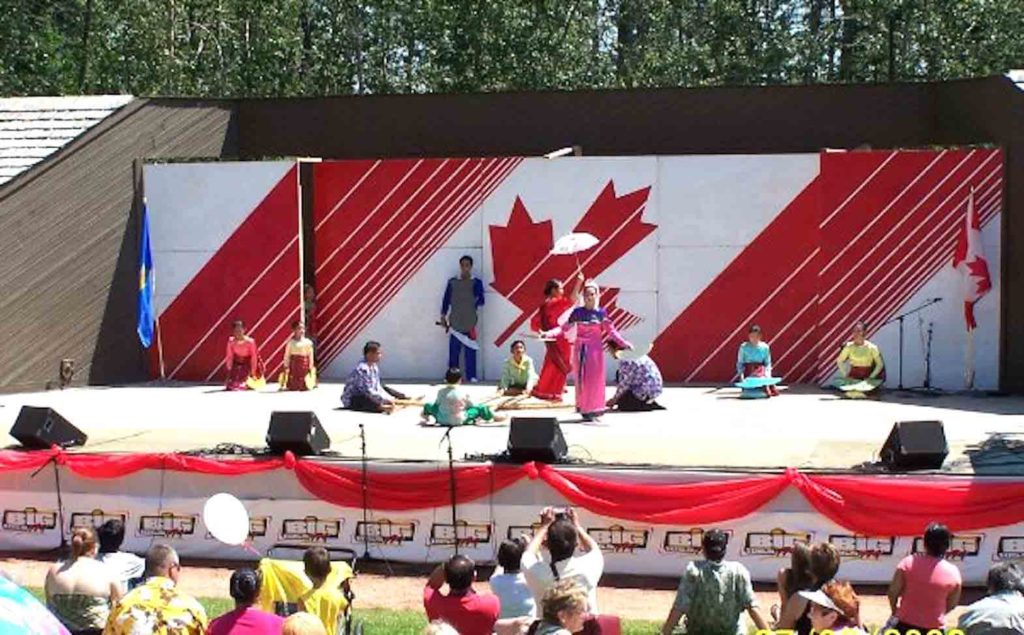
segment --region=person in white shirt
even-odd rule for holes
[[[97,529],[99,549],[96,559],[108,566],[120,585],[123,594],[135,587],[142,579],[145,567],[144,559],[132,553],[120,551],[125,535],[124,523],[116,518],[107,521]]]
[[[1004,635],[1024,633],[1024,577],[1024,573],[1017,564],[1010,562],[995,564],[988,572],[987,580],[988,596],[968,606],[959,619],[958,628],[968,635]]]
[[[506,540],[500,545],[498,553],[498,565],[489,581],[493,593],[498,596],[501,603],[501,610],[499,619],[529,617],[536,617],[536,603],[532,593],[521,570],[521,563],[526,541],[521,538],[516,540]]]
[[[599,546],[579,523],[575,510],[570,508],[563,514],[557,514],[553,508],[548,507],[540,514],[541,525],[524,552],[521,564],[527,581],[538,603],[543,598],[545,591],[558,581],[572,579],[587,593],[589,613],[598,614],[596,590],[604,568],[604,559]],[[551,558],[550,563],[544,560],[541,553],[542,546],[546,546]]]

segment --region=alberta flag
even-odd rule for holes
[[[148,209],[144,199],[142,211],[142,228],[139,252],[138,267],[137,332],[143,347],[150,348],[153,339],[155,316],[153,304],[154,284],[154,277],[152,255],[150,243]]]
[[[983,253],[980,220],[975,204],[974,192],[972,188],[968,201],[966,217],[953,258],[953,265],[963,276],[964,304],[964,312],[967,331],[973,331],[977,326],[974,314],[974,304],[991,290],[992,284],[987,261]]]

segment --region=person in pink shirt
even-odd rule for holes
[[[907,556],[898,565],[888,591],[888,596],[895,623],[895,629],[904,634],[913,629],[923,633],[933,629],[943,629],[948,612],[958,605],[961,592],[962,581],[959,569],[943,558],[950,547],[951,537],[949,529],[940,523],[931,523],[926,529],[923,540],[925,552]]]
[[[460,635],[489,635],[493,632],[500,613],[500,602],[497,596],[490,593],[477,593],[472,586],[475,579],[475,563],[468,557],[461,555],[454,555],[446,562],[441,564],[433,571],[424,589],[424,607],[429,621],[442,620],[454,627]],[[447,582],[449,590],[447,595],[441,593],[440,589]]]
[[[230,593],[236,604],[236,609],[211,621],[207,633],[211,635],[261,635],[269,633],[282,633],[284,618],[264,611],[254,606],[259,596],[262,580],[259,572],[246,568],[235,570],[230,579]]]
[[[256,385],[263,379],[262,361],[259,356],[258,347],[254,339],[246,334],[245,327],[242,320],[235,320],[232,325],[232,335],[229,339],[226,347],[225,366],[227,372],[226,389],[232,391],[247,390]]]

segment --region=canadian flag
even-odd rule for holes
[[[991,290],[992,284],[987,261],[983,253],[980,220],[975,205],[973,188],[969,197],[963,230],[959,237],[952,264],[963,275],[964,311],[967,330],[972,332],[977,326],[974,315],[974,304]]]

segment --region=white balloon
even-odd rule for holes
[[[218,493],[208,499],[203,507],[203,520],[207,529],[214,538],[225,544],[235,546],[243,544],[248,537],[250,529],[249,514],[240,500],[231,494],[225,493]]]

